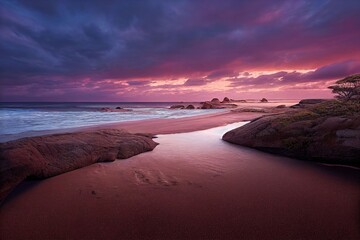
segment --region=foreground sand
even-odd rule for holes
[[[233,113],[226,112],[179,119],[159,119],[112,124],[112,128],[124,128],[131,132],[149,132],[161,135],[155,140],[161,144],[153,151],[127,159],[110,163],[99,163],[45,180],[25,182],[13,192],[0,208],[0,239],[200,239],[360,239],[360,233],[360,189],[360,169],[324,165],[299,161],[264,153],[224,142],[220,138],[225,132],[240,126],[239,121],[252,119],[264,113]],[[104,126],[76,129],[70,131],[85,131],[105,127]],[[32,134],[46,134],[37,132]]]
[[[142,154],[123,161],[96,164],[42,181],[25,183],[11,195],[0,210],[0,239],[204,239],[356,239],[360,238],[359,225],[359,206],[360,198],[359,187],[360,175],[358,169],[327,166],[284,158],[229,144],[220,139],[223,133],[240,125],[233,124],[228,126],[202,131],[178,134],[160,135],[157,140],[160,144],[154,151]]]

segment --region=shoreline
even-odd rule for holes
[[[102,124],[90,126],[79,127],[62,129],[50,130],[34,131],[15,134],[0,135],[0,142],[5,142],[19,139],[29,137],[66,133],[81,132],[85,132],[102,129],[123,129],[131,133],[139,133],[164,134],[183,133],[207,129],[243,121],[250,121],[261,116],[275,114],[273,113],[251,112],[243,112],[239,113],[228,111],[213,113],[187,117],[177,118],[161,118],[140,120],[128,121],[123,122]],[[173,112],[177,110],[169,110]]]
[[[359,236],[357,216],[360,194],[358,190],[359,171],[354,169],[336,168],[265,153],[249,148],[233,145],[221,140],[220,136],[230,129],[237,127],[240,123],[198,131],[176,134],[160,134],[156,140],[160,143],[155,150],[135,156],[127,160],[108,163],[98,163],[44,180],[25,182],[9,196],[0,209],[0,235],[5,239],[156,239],[207,239],[212,238],[245,239],[321,239],[336,238],[357,239]]]
[[[144,132],[156,134],[165,134],[189,132],[198,130],[202,130],[235,122],[244,121],[248,121],[261,116],[272,113],[254,112],[242,112],[235,113],[231,110],[244,109],[262,109],[276,112],[289,110],[288,107],[298,103],[298,100],[289,100],[283,101],[275,100],[265,103],[255,101],[251,101],[244,103],[237,103],[237,108],[224,109],[218,112],[207,112],[199,115],[187,116],[176,118],[159,118],[136,120],[127,120],[123,122],[105,123],[86,126],[75,127],[50,130],[43,130],[29,131],[20,133],[8,134],[4,134],[0,135],[0,142],[5,142],[27,137],[64,133],[69,133],[83,131],[89,131],[97,129],[111,128],[120,129],[122,128],[133,133],[140,132]],[[280,105],[286,105],[287,109],[276,109]],[[166,108],[167,111],[179,111],[176,109]],[[185,110],[190,112],[195,110]]]

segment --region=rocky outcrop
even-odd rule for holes
[[[183,109],[186,107],[183,105],[174,105],[170,106],[170,109]]]
[[[189,105],[185,108],[188,109],[195,109],[195,106],[193,105]]]
[[[265,98],[263,98],[259,101],[262,103],[267,103],[269,101]]]
[[[204,102],[200,108],[203,109],[220,109],[231,108],[235,108],[238,106],[235,104],[226,104],[220,103],[216,104],[211,102]]]
[[[286,108],[286,105],[279,105],[277,106],[275,107],[277,108]]]
[[[210,102],[203,102],[201,108],[202,109],[212,109],[214,105]]]
[[[230,103],[231,102],[229,98],[227,97],[225,97],[221,103]]]
[[[4,198],[16,185],[28,178],[33,178],[40,179],[54,176],[99,162],[110,162],[116,159],[124,159],[144,152],[153,150],[157,144],[151,138],[141,134],[131,134],[122,130],[110,129],[87,132],[83,132],[59,134],[44,136],[25,138],[0,144],[0,203]]]
[[[360,165],[360,115],[344,116],[326,116],[309,111],[305,109],[302,109],[297,111],[284,113],[279,115],[265,116],[234,130],[229,131],[223,136],[223,140],[228,142],[269,152],[301,159],[331,163],[336,163],[356,165]]]
[[[212,104],[220,104],[221,103],[219,99],[217,98],[213,98],[211,101]]]

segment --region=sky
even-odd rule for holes
[[[213,98],[254,99],[265,97],[271,99],[326,98],[333,96],[327,86],[348,75],[360,72],[360,0],[354,0],[205,0],[161,0],[144,1],[138,0],[89,0],[85,1],[63,0],[12,0],[0,0],[0,101],[116,101],[201,101]]]

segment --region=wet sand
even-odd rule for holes
[[[10,134],[0,135],[0,142],[4,142],[26,137],[45,135],[68,132],[85,131],[97,129],[111,128],[120,129],[125,129],[133,133],[143,133],[164,134],[181,133],[207,129],[241,121],[248,121],[266,114],[272,114],[270,113],[248,112],[235,113],[230,111],[234,109],[228,109],[220,112],[188,117],[165,119],[151,119],[105,124],[101,124],[93,126],[80,127],[54,130],[33,131],[17,134]],[[286,111],[286,109],[277,109],[273,107],[283,104],[290,106],[298,103],[298,100],[293,100],[287,102],[271,101],[267,103],[263,103],[255,101],[251,101],[246,103],[237,103],[239,108],[258,108],[271,109],[276,113]],[[175,109],[169,109],[169,111],[178,111]],[[192,112],[197,110],[188,110]]]
[[[235,113],[228,110],[222,112],[189,117],[168,119],[152,119],[133,121],[97,125],[93,126],[81,127],[66,129],[53,130],[35,131],[18,134],[9,134],[0,136],[0,142],[4,142],[26,137],[45,135],[68,132],[87,131],[92,131],[92,130],[109,128],[114,129],[124,129],[130,132],[135,133],[169,134],[176,133],[181,133],[194,131],[207,129],[232,123],[242,121],[247,121],[264,115],[264,113],[255,113],[251,112],[239,113]],[[168,110],[172,112],[177,110]]]
[[[221,140],[221,134],[240,125],[239,123],[207,130],[177,134],[161,135],[155,140],[161,144],[153,151],[136,156],[126,160],[97,164],[45,180],[25,183],[12,193],[0,209],[0,239],[206,239],[360,239],[360,169],[324,165],[285,158],[230,144]]]

